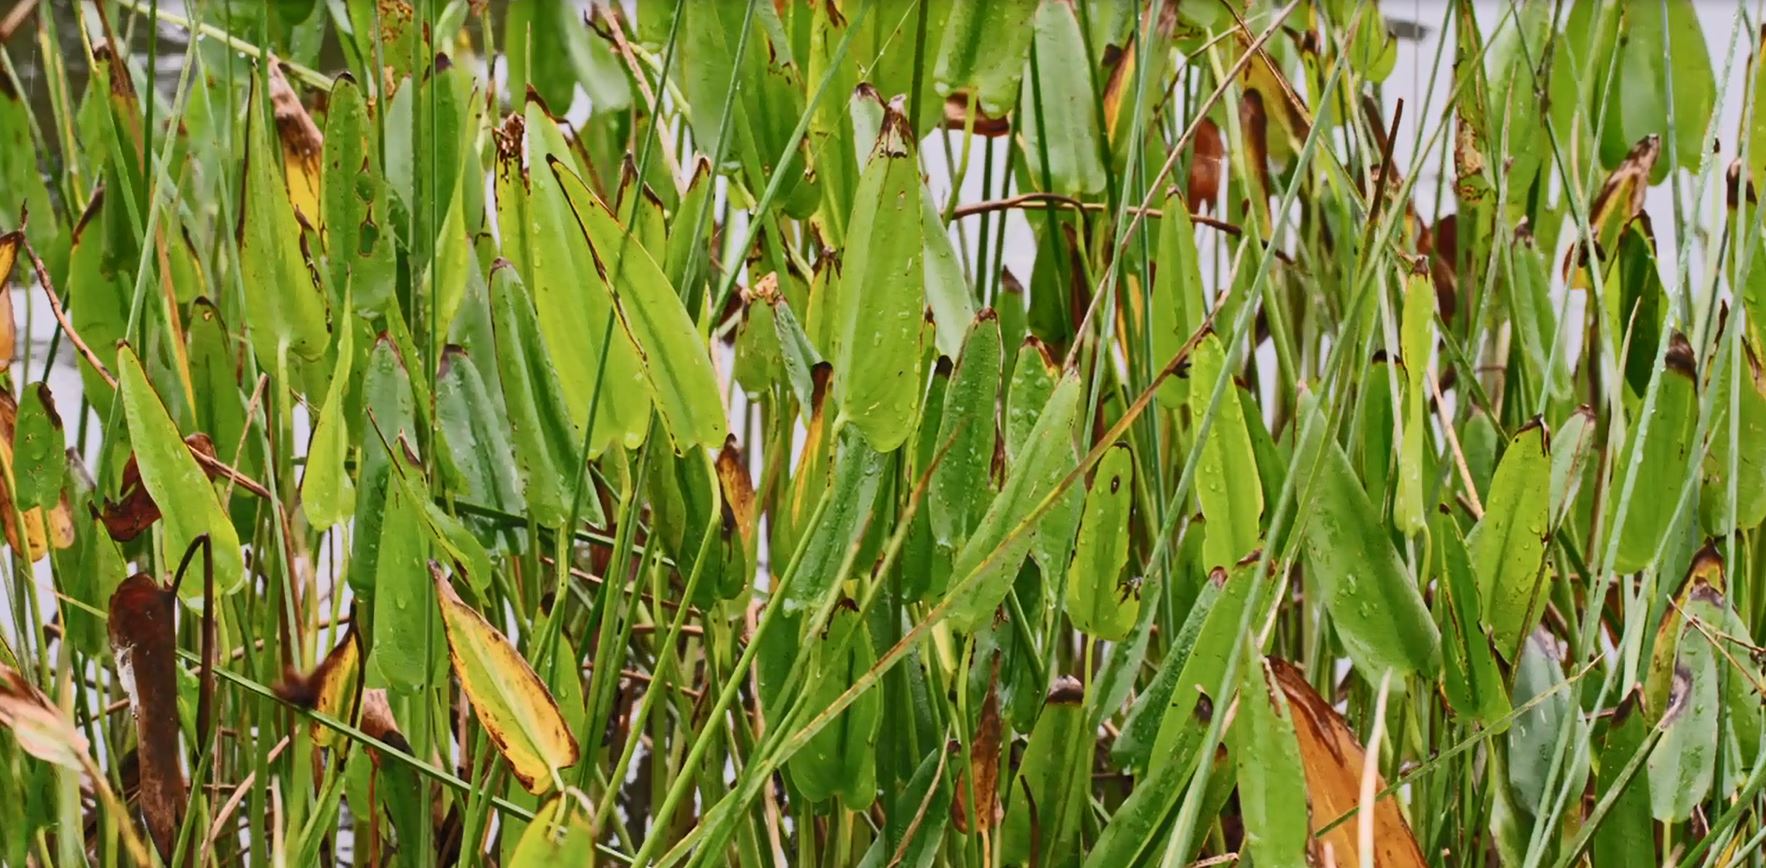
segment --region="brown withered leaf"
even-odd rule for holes
[[[972,95],[964,93],[953,93],[945,100],[943,125],[946,130],[959,131],[969,129],[971,109],[973,107],[972,131],[975,135],[992,138],[1006,136],[1011,132],[1010,119],[1004,116],[998,117],[989,116],[982,111],[979,105],[974,104]]]
[[[733,526],[740,534],[745,544],[752,543],[755,514],[754,505],[755,493],[750,473],[743,456],[737,446],[735,435],[729,434],[716,459],[716,471],[721,484],[725,526]]]
[[[322,211],[320,207],[323,135],[283,73],[282,64],[272,59],[269,68],[269,90],[274,121],[283,151],[285,182],[298,220],[315,229],[321,226]]]
[[[1613,249],[1624,226],[1641,213],[1650,180],[1650,176],[1661,154],[1660,136],[1650,134],[1639,140],[1605,180],[1590,209],[1588,225],[1594,234],[1592,257],[1586,239],[1579,239],[1566,251],[1562,265],[1563,278],[1573,288],[1587,288],[1591,285],[1585,269],[1591,258],[1598,260],[1608,251]]]
[[[1366,752],[1344,719],[1312,688],[1301,671],[1286,661],[1271,657],[1267,660],[1278,684],[1287,699],[1295,727],[1310,805],[1313,855],[1319,864],[1362,865],[1356,820],[1348,821],[1321,835],[1320,828],[1358,806]],[[1389,795],[1375,801],[1373,864],[1388,868],[1421,868],[1427,864],[1395,796]],[[1377,775],[1374,784],[1376,792],[1385,790],[1386,782]]]
[[[352,724],[356,723],[360,700],[361,639],[352,621],[340,641],[312,672],[305,675],[290,671],[274,689],[284,701],[301,708],[316,711]],[[325,748],[335,743],[338,735],[330,726],[316,720],[311,723],[311,733],[315,744]]]
[[[114,541],[127,542],[137,537],[161,517],[160,509],[142,482],[136,457],[131,454],[124,467],[121,479],[120,500],[114,502],[107,497],[102,500],[102,510],[94,510]],[[212,441],[207,434],[199,432],[185,437],[185,442],[199,457],[199,463],[211,480],[220,475],[212,461],[202,461],[200,457],[215,459],[215,449]]]
[[[998,684],[999,658],[995,656],[988,690],[980,710],[971,747],[971,764],[967,774],[959,772],[955,796],[952,803],[952,818],[957,829],[966,834],[971,832],[969,798],[971,778],[976,804],[983,807],[976,814],[975,830],[985,831],[996,827],[1002,818],[1003,811],[998,792],[1000,769],[1000,749],[1003,729]]]
[[[179,753],[180,726],[177,703],[176,594],[145,573],[136,573],[122,583],[109,601],[109,638],[116,665],[136,720],[140,774],[140,808],[155,846],[164,861],[171,863],[188,796]]]
[[[1212,121],[1205,118],[1198,124],[1195,136],[1186,189],[1186,202],[1193,211],[1212,210],[1219,194],[1226,167],[1224,141],[1217,125]]]

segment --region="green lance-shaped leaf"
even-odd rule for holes
[[[526,501],[535,518],[544,526],[555,527],[566,521],[573,497],[571,466],[575,463],[570,442],[572,435],[557,375],[541,341],[532,303],[514,265],[501,259],[492,266],[490,291],[496,363],[503,390],[504,404]],[[584,498],[584,502],[598,512],[596,498]]]
[[[357,480],[357,516],[347,578],[353,591],[365,597],[373,596],[379,573],[377,563],[383,536],[383,524],[390,512],[387,507],[392,460],[385,447],[392,445],[395,449],[401,435],[415,440],[415,404],[408,375],[395,344],[383,334],[370,349],[362,383],[363,412],[360,429],[362,433]]]
[[[324,300],[303,260],[302,237],[270,139],[268,112],[256,76],[248,112],[244,174],[244,194],[238,230],[246,316],[253,347],[261,365],[272,372],[281,370],[285,351],[292,361],[322,359],[329,343]]]
[[[1434,318],[1436,294],[1428,273],[1408,275],[1405,279],[1400,334],[1402,360],[1406,376],[1405,405],[1397,490],[1394,502],[1394,524],[1408,536],[1422,529],[1427,518],[1423,497],[1424,453],[1428,437],[1426,379],[1434,341]]]
[[[1550,478],[1551,459],[1548,433],[1542,421],[1535,419],[1515,434],[1500,460],[1485,502],[1485,515],[1467,536],[1466,543],[1482,601],[1480,623],[1491,630],[1498,652],[1511,661],[1542,610],[1540,587],[1546,544],[1549,534]]]
[[[1204,543],[1205,566],[1229,566],[1258,546],[1263,500],[1256,459],[1248,436],[1237,389],[1229,381],[1223,390],[1202,445],[1196,490],[1206,524]],[[1190,401],[1192,419],[1206,419],[1212,401],[1215,383],[1225,373],[1227,362],[1225,350],[1214,335],[1208,335],[1198,344],[1192,359]]]
[[[459,347],[451,346],[444,350],[436,387],[437,413],[446,447],[453,453],[465,479],[465,494],[477,502],[511,514],[524,514],[526,510],[507,421],[493,401],[477,368]]]
[[[381,173],[376,139],[361,88],[347,75],[338,77],[331,90],[323,148],[324,172],[322,189],[327,262],[334,298],[353,298],[352,307],[364,310],[381,310],[391,298],[396,278],[396,256],[388,193]]]
[[[1724,536],[1732,528],[1747,530],[1757,527],[1766,519],[1766,379],[1751,343],[1746,344],[1739,377],[1732,376],[1732,366],[1728,354],[1720,352],[1716,363],[1714,413],[1709,423],[1711,445],[1704,462],[1700,502],[1704,531],[1711,536]],[[1735,488],[1733,508],[1729,491],[1732,480]],[[1731,413],[1732,396],[1738,404],[1737,412]],[[1732,424],[1738,433],[1732,434]]]
[[[969,283],[954,245],[929,195],[921,195],[923,229],[926,306],[931,313],[935,327],[935,344],[939,353],[953,358],[959,353],[976,312]]]
[[[133,349],[125,346],[117,351],[118,377],[130,435],[144,486],[162,510],[165,551],[183,553],[201,536],[207,535],[211,541],[216,591],[228,595],[244,585],[246,574],[237,534],[215,491],[150,384]],[[186,602],[200,605],[204,591],[202,582],[184,582],[180,590]]]
[[[884,868],[887,864],[929,868],[935,864],[952,812],[952,786],[943,769],[948,753],[940,746],[935,746],[920,762],[906,786],[899,790],[885,815],[885,824],[860,863],[860,868]]]
[[[1042,0],[1035,17],[1032,57],[1024,72],[1019,111],[1024,153],[1031,182],[1049,192],[1075,196],[1097,193],[1107,181],[1098,137],[1102,128],[1097,116],[1097,101],[1088,75],[1078,72],[1089,68],[1083,33],[1075,6],[1064,0]]]
[[[939,94],[969,93],[978,101],[982,112],[998,117],[1012,110],[1025,69],[1033,28],[1025,26],[1036,14],[1037,0],[1003,0],[989,3],[954,2],[940,41],[934,69],[935,86]]]
[[[835,298],[833,353],[840,415],[862,431],[874,449],[888,453],[903,444],[912,430],[923,385],[921,344],[924,300],[922,186],[905,117],[893,108],[886,113],[881,135],[863,172],[850,221],[845,267]]]
[[[1579,720],[1566,721],[1565,716],[1571,713],[1571,694],[1567,691],[1556,639],[1541,629],[1529,635],[1517,655],[1514,678],[1513,705],[1523,706],[1539,701],[1517,715],[1507,734],[1508,750],[1507,779],[1511,801],[1529,815],[1537,815],[1546,795],[1546,778],[1559,735],[1566,724],[1581,730],[1584,724]]]
[[[1092,741],[1085,729],[1084,689],[1076,678],[1062,675],[1051,688],[1033,728],[1020,765],[1005,797],[1005,811],[1000,843],[1003,861],[1008,864],[1056,864],[1061,854],[1075,853],[1081,815],[1090,789],[1074,783],[1088,778]]]
[[[1147,316],[1149,320],[1151,363],[1162,367],[1174,358],[1202,322],[1205,315],[1204,286],[1194,231],[1185,199],[1175,192],[1165,198],[1163,216],[1159,220],[1157,257],[1152,284],[1152,296]],[[1166,379],[1159,389],[1158,398],[1165,406],[1175,408],[1183,405],[1190,391],[1191,378],[1173,376]]]
[[[826,503],[793,572],[790,582],[784,590],[784,608],[788,614],[806,610],[815,611],[831,603],[842,579],[839,570],[849,551],[858,541],[876,498],[885,466],[885,457],[867,445],[857,431],[843,430],[838,436],[832,481],[821,496]]]
[[[664,426],[677,452],[693,446],[715,448],[721,444],[728,429],[715,371],[694,322],[665,274],[640,244],[621,227],[608,209],[568,166],[554,158],[549,163],[585,236],[599,282],[610,295],[621,327],[637,349],[640,365],[649,383]]]
[[[1241,662],[1238,714],[1232,724],[1233,745],[1240,804],[1245,827],[1246,845],[1258,866],[1307,866],[1308,833],[1306,824],[1300,821],[1309,813],[1305,789],[1298,785],[1305,777],[1293,723],[1284,693],[1275,685],[1261,654],[1253,652],[1248,641],[1246,659]]]
[[[1066,611],[1076,628],[1102,640],[1121,641],[1134,627],[1140,605],[1139,588],[1120,579],[1128,554],[1134,474],[1133,454],[1125,442],[1113,445],[1099,462],[1091,488],[1086,496],[1083,515],[1066,588]]]
[[[379,535],[371,587],[373,614],[370,658],[388,685],[405,694],[422,688],[443,670],[443,631],[436,612],[430,579],[426,568],[430,544],[421,519],[422,504],[416,502],[411,490],[394,478],[387,479],[383,505],[384,514],[376,529]],[[351,562],[352,575],[361,568],[359,563]]]
[[[1716,776],[1722,667],[1728,666],[1704,630],[1719,629],[1727,620],[1722,592],[1697,577],[1684,596],[1683,621],[1673,659],[1667,703],[1660,723],[1664,733],[1647,760],[1651,813],[1660,822],[1679,822],[1690,818],[1710,792]]]
[[[428,567],[440,606],[451,663],[472,708],[514,775],[530,793],[541,794],[550,790],[558,771],[575,764],[579,755],[579,747],[545,684],[507,638],[454,592],[451,583],[438,564],[431,560]]]
[[[1242,601],[1250,583],[1233,583],[1229,586],[1235,595],[1226,595],[1229,573],[1219,568],[1204,580],[1185,618],[1166,652],[1152,681],[1138,694],[1121,727],[1121,731],[1112,748],[1112,758],[1121,766],[1143,773],[1148,768],[1165,713],[1184,667],[1213,608],[1224,598],[1232,606],[1235,599]]]
[[[1439,635],[1418,590],[1341,447],[1326,432],[1328,427],[1315,403],[1307,408],[1299,423],[1306,436],[1296,451],[1295,467],[1302,473],[1316,467],[1301,503],[1302,547],[1310,576],[1317,581],[1326,605],[1350,658],[1363,673],[1376,680],[1388,669],[1397,675],[1432,674],[1439,657]]]
[[[22,394],[17,415],[12,457],[16,506],[22,512],[38,507],[53,509],[60,502],[68,464],[66,439],[61,418],[57,412],[47,383],[37,383]]]
[[[986,623],[1006,594],[1032,544],[1032,533],[1019,531],[1019,527],[1062,480],[1074,460],[1072,438],[1083,390],[1078,372],[1070,372],[1061,378],[1007,477],[1005,485],[953,562],[952,581],[954,598],[948,619],[956,630],[969,631]]]
[[[1621,16],[1624,26],[1615,68],[1617,75],[1606,91],[1606,114],[1602,129],[1601,156],[1608,167],[1617,164],[1631,145],[1647,135],[1675,136],[1677,162],[1660,162],[1650,180],[1658,184],[1671,168],[1696,169],[1706,149],[1703,134],[1715,104],[1716,85],[1708,47],[1692,0],[1659,0],[1647,3],[1625,4]]]
[[[1491,638],[1479,622],[1480,598],[1476,577],[1457,523],[1448,515],[1437,513],[1431,527],[1435,556],[1434,574],[1438,577],[1436,600],[1445,613],[1441,621],[1444,630],[1443,681],[1449,703],[1457,713],[1487,723],[1506,717],[1510,709],[1506,688],[1493,651]]]
[[[340,335],[336,365],[313,434],[307,457],[301,488],[302,505],[310,525],[317,529],[328,529],[353,516],[355,503],[355,489],[345,465],[350,449],[350,427],[344,412],[344,403],[351,385],[354,350],[353,330],[345,328]]]
[[[1630,408],[1625,444],[1616,457],[1606,514],[1613,518],[1602,552],[1614,533],[1618,535],[1617,555],[1610,567],[1620,573],[1635,573],[1655,561],[1656,550],[1671,529],[1686,476],[1688,451],[1694,447],[1692,435],[1697,418],[1696,361],[1686,338],[1676,332],[1671,339],[1663,367],[1655,375],[1660,378],[1654,410],[1640,445],[1637,435],[1644,422],[1641,400]],[[1629,502],[1623,502],[1626,476],[1636,473]],[[1619,525],[1620,508],[1624,509],[1623,526]]]
[[[1628,779],[1623,777],[1625,769],[1645,746],[1649,731],[1649,724],[1643,708],[1643,692],[1640,685],[1634,685],[1610,715],[1600,747],[1597,793],[1603,801],[1615,790],[1619,789],[1606,816],[1594,833],[1592,844],[1593,865],[1624,865],[1639,854],[1653,852],[1656,845],[1650,809],[1650,794],[1644,767],[1636,766]]]
[[[1553,528],[1562,525],[1576,504],[1578,492],[1591,467],[1595,430],[1595,421],[1593,411],[1584,404],[1568,415],[1552,439],[1552,456],[1550,490],[1550,514]]]
[[[962,544],[979,521],[992,499],[991,467],[998,438],[995,416],[1000,384],[1002,357],[1001,338],[997,316],[988,308],[975,318],[945,393],[934,448],[946,450],[932,472],[927,497],[930,522],[939,545],[954,549]]]
[[[817,733],[787,762],[787,769],[797,786],[811,802],[837,796],[849,810],[864,810],[876,796],[876,738],[883,714],[883,693],[867,691],[839,713],[834,721]],[[872,667],[876,659],[867,630],[851,601],[836,607],[824,635],[808,640],[817,642],[803,700],[810,709],[826,708]]]
[[[1029,437],[1060,376],[1060,370],[1043,342],[1031,336],[1018,347],[1008,382],[1003,414],[1005,449],[1009,464],[1015,462],[1029,441]]]
[[[1240,640],[1239,627],[1254,584],[1259,580],[1254,570],[1255,562],[1249,559],[1228,571],[1224,568],[1215,568],[1208,581],[1221,586],[1220,595],[1200,623],[1193,643],[1184,657],[1159,724],[1148,767],[1153,773],[1166,763],[1189,761],[1188,753],[1194,749],[1196,721],[1207,719],[1217,705],[1224,709],[1229,697],[1213,696],[1208,692],[1218,689],[1229,659],[1235,654]]]
[[[519,149],[512,155],[500,155],[500,170],[528,179],[526,206],[528,251],[526,262],[516,259],[531,286],[542,344],[556,369],[569,416],[576,430],[571,438],[579,449],[594,406],[590,458],[598,456],[611,443],[635,449],[643,440],[651,414],[651,388],[626,329],[606,329],[613,307],[607,292],[585,291],[584,282],[597,272],[584,229],[578,224],[558,173],[549,168],[552,157],[576,172],[575,160],[556,123],[539,103],[529,102],[525,115],[527,169],[521,168]]]

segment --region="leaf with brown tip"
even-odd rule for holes
[[[1361,865],[1356,820],[1345,822],[1321,835],[1320,828],[1358,806],[1365,758],[1365,750],[1340,714],[1312,688],[1301,671],[1285,661],[1273,657],[1267,659],[1276,682],[1287,699],[1299,745],[1311,810],[1314,856],[1322,861],[1324,849],[1329,848],[1337,865]],[[1373,817],[1375,849],[1372,863],[1387,868],[1420,868],[1428,864],[1421,851],[1394,795],[1387,795],[1375,801]],[[1386,789],[1385,780],[1377,775],[1373,784],[1377,792]]]
[[[122,583],[109,601],[109,635],[116,666],[136,720],[140,777],[140,804],[151,838],[162,859],[170,864],[187,801],[187,791],[180,760],[175,619],[176,603],[174,592],[161,586],[150,574],[136,573]]]
[[[558,770],[575,764],[580,750],[548,688],[506,637],[457,595],[440,565],[431,560],[429,567],[437,590],[451,661],[464,691],[491,738],[525,788],[536,795],[548,791]]]

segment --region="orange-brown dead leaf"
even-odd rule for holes
[[[174,592],[145,573],[136,573],[124,581],[109,600],[109,639],[120,676],[136,718],[140,775],[140,807],[151,837],[162,859],[170,864],[188,798],[179,749],[180,727],[177,699],[176,601]]]

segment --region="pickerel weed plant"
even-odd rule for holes
[[[0,865],[98,865],[1511,866],[1766,865],[1766,359],[1766,75],[1757,2],[1698,9],[1691,0],[1454,0],[1425,4],[1324,0],[281,0],[11,0],[0,29],[0,516],[8,545],[0,601]]]

